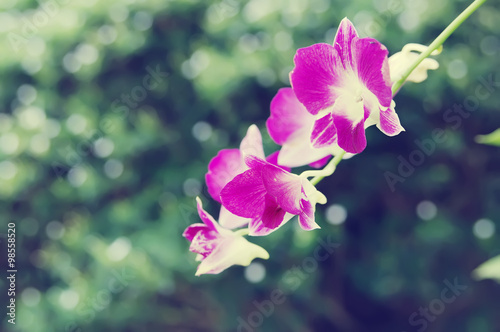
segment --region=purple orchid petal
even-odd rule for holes
[[[281,168],[286,171],[290,172],[291,171],[290,167],[284,166],[279,164],[278,161],[280,153],[280,151],[276,151],[270,155],[266,157],[266,161],[272,164]]]
[[[334,47],[337,51],[341,58],[344,69],[353,68],[353,61],[352,57],[351,46],[354,40],[358,38],[358,35],[353,25],[349,19],[344,18],[341,22],[337,31],[333,44]]]
[[[205,224],[197,223],[195,224],[193,224],[187,227],[183,233],[183,237],[185,237],[188,241],[192,242],[197,233],[203,230],[205,230],[209,229]]]
[[[309,128],[314,120],[310,113],[308,113],[306,108],[301,104],[295,95],[292,88],[281,88],[270,103],[271,115],[266,122],[266,125],[270,136],[278,145],[283,145],[297,132],[305,128]]]
[[[313,129],[311,135],[311,141],[314,148],[320,148],[328,146],[333,144],[337,140],[336,133],[336,129],[333,122],[331,113],[328,114],[315,121]]]
[[[262,216],[262,224],[267,228],[273,230],[280,226],[283,221],[286,211],[281,207],[280,207],[276,201],[277,200],[268,193],[265,198],[265,207]]]
[[[268,193],[275,198],[278,205],[285,211],[295,215],[300,214],[300,200],[302,197],[302,179],[297,175],[286,172],[272,165],[269,165],[262,168],[262,177],[264,185]]]
[[[265,157],[262,142],[262,138],[259,130],[256,125],[251,125],[248,129],[246,135],[241,142],[240,146],[240,150],[242,158],[244,158],[247,156],[255,156],[264,159]]]
[[[301,212],[299,216],[299,224],[303,230],[311,230],[320,228],[320,226],[315,222],[314,217],[314,207],[309,201],[302,199],[300,203],[301,208]]]
[[[355,123],[346,117],[342,116],[335,116],[334,121],[335,125],[338,131],[338,142],[339,146],[347,152],[352,153],[359,153],[363,151],[366,147],[367,143],[365,134],[364,121],[362,121]]]
[[[220,151],[210,162],[208,166],[208,172],[205,176],[206,183],[208,188],[208,191],[214,200],[220,202],[220,192],[224,186],[238,174],[242,171],[245,166],[242,162],[240,150],[236,149],[225,149]]]
[[[274,231],[275,231],[275,229],[269,228],[264,225],[261,218],[259,218],[252,220],[249,225],[249,235],[252,236],[264,236],[268,235]]]
[[[238,175],[223,188],[221,192],[221,198],[223,206],[232,213],[238,216],[246,218],[255,218],[261,216],[265,203],[265,198],[266,190],[262,181],[261,169],[259,168],[250,169]]]
[[[217,274],[221,272],[231,266],[230,264],[221,264],[225,258],[226,254],[227,254],[224,249],[221,245],[214,249],[211,254],[203,257],[201,262],[196,271],[196,276],[204,274]]]
[[[384,107],[389,107],[392,99],[391,82],[387,54],[388,56],[388,51],[385,46],[380,43],[376,40],[371,38],[363,38],[355,41],[353,49],[353,58],[356,70],[360,80],[378,99],[379,103]]]
[[[249,156],[245,158],[245,162],[248,167],[252,169],[259,169],[259,170],[263,167],[269,164],[271,164],[270,163],[260,158],[253,156]]]
[[[202,203],[199,197],[196,198],[197,206],[197,210],[200,218],[203,222],[209,229],[214,231],[218,231],[218,225],[217,223],[212,216],[203,209]]]
[[[323,158],[309,164],[310,167],[315,168],[317,169],[322,168],[326,165],[331,158],[332,156],[330,153],[329,155]]]
[[[338,96],[332,87],[340,85],[340,81],[342,78],[343,65],[338,53],[332,45],[322,43],[299,49],[294,58],[295,68],[290,74],[290,78],[294,92],[299,100],[311,114],[315,115],[320,111],[332,106]]]
[[[270,234],[278,229],[291,219],[294,215],[289,213],[285,213],[284,217],[282,219],[281,223],[275,228],[270,228],[265,226],[261,218],[252,220],[249,225],[249,235],[252,236],[265,236]]]
[[[211,254],[214,249],[217,245],[217,238],[218,240],[217,232],[212,230],[204,229],[197,233],[193,239],[190,246],[189,251],[200,254],[204,258]]]
[[[362,100],[357,100],[349,98],[351,96],[343,96],[337,99],[332,112],[333,121],[337,131],[337,137],[338,145],[347,152],[352,153],[358,153],[364,150],[366,146],[365,125],[365,120],[370,116],[370,110],[364,106]]]
[[[398,134],[405,129],[401,126],[399,118],[395,111],[393,107],[385,109],[387,110],[380,109],[380,123],[376,125],[382,132],[389,136],[394,136]]]

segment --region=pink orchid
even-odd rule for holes
[[[290,76],[293,89],[298,99],[316,119],[310,139],[314,147],[319,148],[330,145],[337,138],[338,145],[347,152],[356,153],[363,151],[366,146],[365,128],[375,123],[381,131],[390,136],[396,135],[404,130],[394,109],[392,98],[391,83],[387,56],[388,52],[386,48],[376,40],[371,38],[359,38],[355,29],[351,22],[346,17],[340,24],[333,45],[325,44],[316,44],[298,50],[294,58],[295,67]]]
[[[225,186],[221,192],[222,203],[229,211],[239,216],[252,219],[249,225],[249,235],[266,235],[279,228],[294,216],[298,215],[299,224],[304,231],[319,228],[314,219],[315,203],[326,204],[326,199],[306,178],[298,176],[259,158],[251,156],[245,159],[249,169],[236,177]]]
[[[277,144],[282,145],[279,155],[278,161],[280,165],[284,165],[290,167],[297,167],[307,165],[316,168],[320,168],[324,166],[332,156],[342,152],[335,139],[330,145],[319,148],[312,147],[310,140],[315,121],[315,116],[308,112],[306,108],[301,104],[295,95],[292,88],[282,88],[277,93],[271,102],[271,114],[266,123],[267,128],[271,137]],[[351,153],[344,158],[350,158]]]
[[[198,254],[196,260],[201,262],[197,269],[196,276],[203,274],[217,274],[233,265],[237,265],[248,266],[254,258],[268,259],[269,255],[267,251],[261,247],[247,241],[244,237],[222,227],[215,221],[213,217],[204,210],[201,201],[197,196],[197,207],[198,213],[203,223],[194,224],[186,228],[183,234],[184,237],[191,242],[189,250]]]
[[[211,160],[208,166],[208,171],[205,177],[208,190],[214,200],[221,202],[220,193],[223,187],[237,175],[249,169],[244,160],[246,156],[253,156],[264,159],[265,156],[263,148],[262,139],[259,129],[255,125],[251,125],[248,129],[246,135],[241,142],[239,149],[223,149]],[[219,221],[223,227],[230,229],[241,227],[249,223],[250,219],[238,217],[232,214],[222,206],[220,213]],[[278,159],[278,151],[267,157],[267,160],[273,163],[277,163]]]

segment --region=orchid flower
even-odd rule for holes
[[[296,97],[292,88],[281,88],[272,100],[270,108],[271,114],[266,123],[269,134],[275,143],[283,146],[279,152],[278,164],[290,167],[296,167],[308,165],[314,168],[320,168],[324,166],[332,156],[341,153],[342,149],[338,146],[336,138],[332,144],[321,148],[314,148],[309,140],[314,126],[315,118],[299,101]],[[343,159],[351,158],[353,154],[346,154]]]
[[[262,138],[259,130],[256,125],[251,125],[247,131],[246,135],[241,142],[239,149],[223,149],[211,160],[208,166],[208,172],[205,177],[208,191],[214,200],[221,202],[220,193],[223,187],[237,175],[248,169],[244,161],[245,156],[255,156],[261,158],[265,158],[262,143]],[[222,226],[229,229],[232,229],[243,226],[249,223],[250,219],[235,216],[228,211],[222,205],[219,220]],[[276,152],[268,157],[268,160],[277,162],[278,156]]]
[[[394,136],[404,130],[394,109],[392,98],[390,75],[386,47],[373,38],[359,38],[353,24],[345,17],[340,24],[333,45],[325,44],[316,44],[298,50],[294,58],[295,67],[290,74],[292,87],[298,99],[315,118],[314,127],[310,138],[314,147],[319,148],[332,144],[337,136],[338,146],[349,153],[360,153],[366,146],[365,128],[374,124],[387,135]]]
[[[203,223],[194,224],[186,228],[183,234],[184,237],[191,242],[189,250],[198,254],[196,260],[201,262],[197,269],[196,276],[204,274],[217,274],[233,265],[237,265],[248,266],[254,258],[268,259],[269,255],[267,251],[261,247],[247,241],[243,236],[222,227],[215,221],[213,217],[204,210],[201,201],[197,196],[197,207],[198,213]]]
[[[226,209],[238,216],[252,219],[249,225],[249,235],[260,236],[269,234],[280,227],[294,216],[298,215],[299,224],[304,231],[319,228],[314,219],[315,203],[326,204],[326,197],[315,188],[306,178],[291,173],[262,159],[250,155],[245,160],[250,169],[238,175],[223,188],[221,192],[222,203]]]

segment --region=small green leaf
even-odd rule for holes
[[[484,144],[494,145],[495,146],[500,146],[500,128],[487,135],[480,135],[476,136],[476,142]]]
[[[483,263],[477,268],[472,272],[472,276],[476,279],[480,280],[483,279],[495,279],[500,282],[500,255],[499,255]]]

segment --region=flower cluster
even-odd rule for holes
[[[203,209],[200,201],[197,197],[198,213],[204,224],[195,224],[187,228],[183,235],[191,242],[190,251],[197,253],[197,260],[201,261],[196,275],[207,273],[219,273],[231,265],[248,265],[255,258],[267,259],[269,255],[264,249],[247,241],[242,235],[265,236],[278,229],[296,216],[301,229],[308,230],[320,228],[315,221],[315,204],[326,204],[326,198],[307,177],[314,176],[321,177],[333,173],[336,164],[343,158],[348,158],[363,151],[367,145],[365,129],[375,124],[385,135],[394,136],[404,130],[395,111],[392,88],[394,83],[410,65],[416,52],[426,49],[420,45],[412,44],[389,59],[386,47],[373,38],[360,38],[351,22],[346,17],[340,24],[333,44],[317,44],[297,50],[294,60],[295,67],[290,74],[291,88],[283,88],[279,90],[270,105],[271,114],[266,123],[267,130],[272,139],[281,146],[280,150],[266,157],[263,149],[260,131],[255,125],[250,126],[238,149],[223,149],[209,162],[206,182],[209,193],[221,206],[218,223]],[[435,60],[429,59],[421,63],[409,80],[416,82],[426,79],[426,70],[438,68]],[[291,168],[306,165],[324,170],[310,170],[298,175],[291,173]]]

